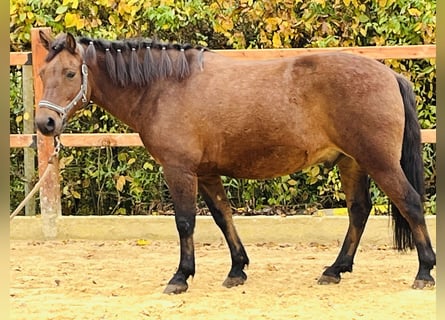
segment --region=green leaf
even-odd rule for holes
[[[358,18],[361,23],[364,23],[369,21],[369,17],[363,14],[360,14]]]
[[[143,166],[143,169],[147,169],[151,171],[152,171],[154,167],[153,166],[150,162],[145,162]]]
[[[127,158],[127,153],[123,152],[120,152],[118,155],[118,160],[122,162],[125,162]]]
[[[62,14],[66,12],[68,8],[67,6],[63,5],[59,6],[56,10],[56,14]]]

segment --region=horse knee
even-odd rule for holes
[[[193,235],[195,224],[195,218],[193,217],[176,216],[176,224],[177,230],[181,238],[182,237],[188,237],[192,235]]]
[[[370,213],[372,205],[371,201],[367,201],[357,202],[353,201],[355,202],[352,202],[349,211],[350,209],[351,216],[351,220],[354,226],[362,228],[365,225]]]
[[[352,202],[350,207],[350,211],[353,213],[362,215],[367,216],[369,213],[371,209],[372,205],[371,201],[369,201],[365,200],[360,202],[356,201]]]

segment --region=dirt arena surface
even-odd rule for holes
[[[175,271],[179,258],[177,242],[141,240],[115,241],[74,240],[62,241],[40,241],[10,240],[10,319],[42,320],[51,319],[206,319],[322,319],[326,320],[349,319],[436,319],[436,289],[414,290],[410,288],[417,269],[417,256],[415,251],[401,254],[385,246],[361,246],[356,258],[354,272],[345,274],[340,285],[319,286],[316,282],[324,267],[334,261],[339,249],[339,243],[320,244],[316,243],[258,243],[245,245],[251,262],[247,271],[248,279],[245,285],[229,289],[221,285],[229,270],[230,260],[228,249],[224,243],[196,243],[196,258],[197,268],[195,277],[189,281],[189,291],[180,295],[166,295],[161,292]]]

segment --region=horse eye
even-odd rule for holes
[[[72,71],[69,71],[66,73],[66,77],[71,79],[72,77],[73,79],[76,73]]]

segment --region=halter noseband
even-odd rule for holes
[[[77,104],[81,99],[84,104],[88,101],[87,97],[88,75],[88,67],[84,60],[81,67],[82,83],[80,89],[78,93],[71,101],[67,106],[63,107],[46,100],[41,100],[39,103],[39,107],[47,108],[54,111],[58,113],[62,119],[63,125],[66,122],[68,114],[73,107],[77,105]]]

